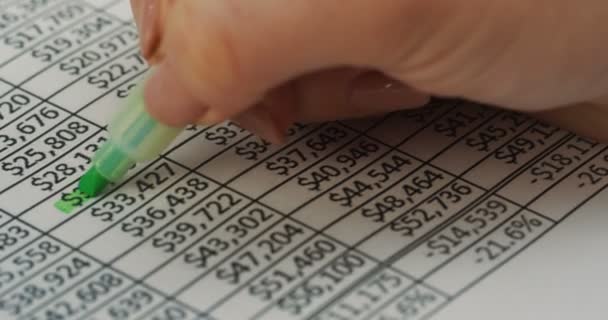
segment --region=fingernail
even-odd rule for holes
[[[158,47],[160,42],[159,24],[160,14],[160,7],[158,4],[158,0],[143,0],[141,3],[141,20],[139,25],[141,49],[144,58],[149,59],[154,56],[154,54]]]
[[[279,120],[274,119],[270,113],[262,108],[261,108],[248,112],[240,117],[238,122],[242,127],[265,140],[274,144],[280,144],[284,143],[286,139],[285,134],[286,130]]]
[[[350,100],[353,105],[360,108],[395,109],[416,106],[421,106],[428,102],[429,96],[406,86],[402,82],[389,78],[378,72],[369,72],[361,75],[354,80],[351,86],[351,91]]]
[[[224,115],[220,113],[215,110],[207,109],[205,113],[200,116],[197,120],[197,123],[203,125],[214,125],[221,122],[228,120]]]
[[[140,19],[142,8],[142,2],[139,0],[130,0],[131,9],[132,9],[133,18],[135,23],[139,30],[139,27],[141,23]]]
[[[152,116],[167,125],[180,126],[193,123],[198,119],[204,116],[208,109],[204,104],[186,90],[184,86],[180,84],[179,80],[173,72],[173,68],[165,63],[159,66],[148,80],[144,91],[147,109]]]

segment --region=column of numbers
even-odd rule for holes
[[[299,173],[330,155],[346,143],[355,137],[355,133],[351,130],[345,128],[337,124],[330,124],[313,131],[309,134],[299,143],[286,148],[263,163],[253,168],[229,184],[233,188],[254,198],[262,196],[292,178]]]
[[[0,269],[2,273],[0,284],[0,294],[3,296],[9,293],[14,289],[20,286],[42,271],[46,269],[55,262],[65,257],[69,252],[68,248],[51,239],[46,239],[41,237],[9,256],[4,258],[0,263]]]

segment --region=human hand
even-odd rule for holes
[[[158,64],[158,69],[146,86],[146,100],[150,113],[167,124],[182,124],[194,122],[215,123],[231,118],[270,141],[279,142],[285,129],[294,121],[315,121],[367,115],[423,105],[431,95],[463,98],[526,112],[541,112],[539,116],[588,136],[605,139],[608,135],[598,131],[607,115],[604,106],[608,91],[608,42],[604,41],[608,32],[608,7],[600,0],[566,1],[497,0],[437,1],[410,0],[294,1],[188,0],[131,0],[141,37],[142,53],[153,64]],[[584,121],[571,117],[586,116]]]

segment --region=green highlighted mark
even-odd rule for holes
[[[91,167],[81,178],[79,182],[78,188],[74,189],[71,193],[63,193],[61,199],[54,204],[54,207],[65,214],[69,214],[77,208],[82,206],[89,200],[103,191],[103,190],[110,182],[103,177],[94,167]]]
[[[64,193],[61,198],[54,205],[55,208],[64,213],[68,214],[72,213],[75,209],[80,207],[92,198],[88,196],[88,195],[81,191],[78,188],[73,190],[73,192],[69,193]]]

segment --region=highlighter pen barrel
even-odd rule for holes
[[[143,93],[144,81],[135,86],[127,99],[126,104],[109,124],[109,139],[102,145],[93,158],[91,167],[83,177],[80,184],[81,190],[90,195],[96,195],[108,182],[117,182],[127,173],[128,169],[136,163],[152,160],[168,147],[171,143],[184,128],[178,127],[172,127],[161,123],[149,115],[146,110]]]

